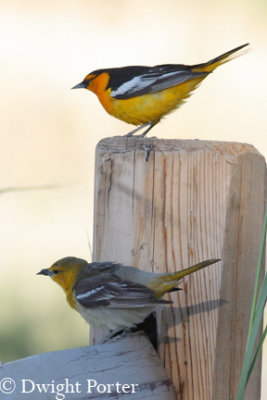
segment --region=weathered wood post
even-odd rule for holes
[[[173,381],[177,391],[177,400],[234,400],[241,369],[251,302],[264,212],[265,192],[265,161],[253,146],[247,144],[203,141],[166,140],[116,137],[102,140],[97,146],[96,159],[94,242],[93,259],[99,261],[109,260],[139,267],[149,271],[172,271],[187,267],[206,258],[220,257],[222,262],[186,278],[180,286],[184,291],[170,295],[175,306],[165,308],[158,317],[159,353],[169,376]],[[260,362],[251,376],[246,398],[250,400],[260,400]],[[100,336],[96,330],[91,333],[92,343]]]
[[[159,357],[146,337],[141,334],[133,336],[129,336],[115,342],[41,354],[23,359],[0,365],[0,400],[10,399],[15,400],[96,400],[112,400],[122,398],[126,400],[132,399],[137,400],[175,400],[175,392],[172,384],[160,362]]]

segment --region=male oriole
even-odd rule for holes
[[[145,136],[151,128],[155,126],[164,116],[180,106],[190,95],[190,94],[200,83],[204,79],[216,68],[220,65],[231,60],[231,55],[249,44],[247,43],[231,50],[205,63],[190,66],[179,64],[174,64],[158,65],[153,67],[143,66],[130,66],[119,68],[111,68],[96,70],[88,74],[82,82],[72,88],[85,88],[93,92],[97,95],[100,102],[107,112],[115,117],[128,123],[140,126],[127,134],[126,136],[131,136],[140,129],[148,127],[141,136]]]
[[[89,263],[83,259],[72,257],[66,257],[55,262],[50,268],[41,270],[37,275],[46,275],[50,277],[63,288],[69,305],[81,314],[84,319],[90,324],[100,327],[108,329],[115,332],[133,327],[144,321],[145,318],[152,313],[157,304],[170,304],[171,302],[160,298],[166,293],[179,290],[176,286],[179,280],[188,275],[217,262],[220,259],[210,259],[199,263],[186,269],[171,273],[155,273],[143,271],[134,267],[124,265],[110,262],[97,262]]]

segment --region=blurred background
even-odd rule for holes
[[[0,191],[1,278],[0,283],[0,361],[8,361],[38,353],[88,344],[88,328],[79,315],[70,309],[58,287],[44,278],[35,275],[40,269],[49,267],[56,260],[69,254],[91,260],[90,245],[92,241],[94,173],[94,154],[96,145],[103,137],[126,134],[133,127],[111,117],[103,109],[94,95],[84,90],[70,91],[71,87],[80,82],[86,74],[95,69],[128,65],[154,65],[164,63],[180,63],[191,64],[204,62],[246,42],[252,43],[248,53],[218,69],[202,83],[187,103],[153,129],[153,135],[165,138],[201,139],[244,142],[251,143],[266,157],[267,153],[267,73],[267,54],[266,50],[267,28],[267,4],[265,0],[209,1],[153,0],[102,0],[97,2],[88,0],[12,0],[0,1],[1,102]],[[264,373],[266,383],[266,353]],[[267,398],[266,390],[261,398]]]

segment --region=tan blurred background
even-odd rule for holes
[[[266,50],[267,28],[267,0],[184,1],[176,0],[104,0],[100,1],[80,0],[46,0],[2,0],[0,18],[1,139],[0,154],[0,223],[1,244],[0,361],[7,361],[37,353],[88,344],[88,328],[79,315],[69,309],[58,286],[34,274],[64,256],[73,255],[90,260],[90,245],[92,238],[94,155],[96,143],[104,137],[125,134],[133,127],[110,117],[102,108],[94,95],[84,90],[70,91],[71,87],[80,82],[85,75],[94,69],[135,64],[152,65],[163,63],[183,63],[190,64],[204,62],[234,47],[249,41],[251,45],[250,52],[221,67],[198,88],[186,105],[168,117],[153,130],[153,135],[166,138],[202,139],[245,142],[253,144],[266,158],[267,152],[267,73],[267,54]]]

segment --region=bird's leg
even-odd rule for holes
[[[155,121],[152,121],[148,123],[141,126],[143,127],[149,124],[150,126],[141,134],[136,136],[142,137],[145,137],[148,132],[160,121],[153,122]]]
[[[98,342],[98,344],[103,344],[114,339],[115,338],[123,332],[123,330],[118,330],[120,331],[116,330],[113,330],[111,331]]]
[[[145,133],[140,135],[140,136],[144,136],[148,131],[149,130],[150,130],[153,125],[152,126],[150,125],[154,123],[153,122],[149,122],[141,125],[135,129],[131,131],[127,134],[124,136],[129,137],[130,137],[137,132],[147,126],[149,126],[148,130],[145,131]]]
[[[102,338],[101,338],[97,344],[103,344],[111,340],[115,337],[118,332],[119,331],[110,331],[109,334],[106,335]]]
[[[125,329],[124,329],[120,331],[118,331],[113,334],[111,339],[114,340],[119,340],[129,335],[137,333],[131,328],[127,328]]]
[[[132,330],[131,328],[128,328],[117,331],[112,331],[107,335],[102,338],[98,343],[99,344],[103,344],[113,340],[118,340],[130,334]]]

